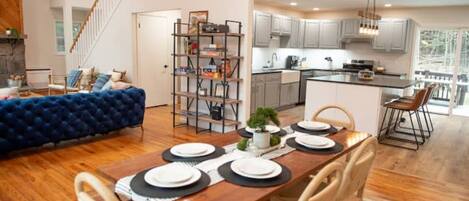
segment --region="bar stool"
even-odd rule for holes
[[[420,145],[422,145],[425,141],[425,137],[423,132],[423,128],[418,111],[423,105],[428,89],[422,89],[417,92],[414,99],[408,102],[396,101],[389,102],[384,105],[386,108],[385,112],[378,135],[379,144],[383,144],[403,148],[414,150],[418,150]],[[401,116],[401,114],[406,112],[409,113],[412,133],[397,130],[396,127]],[[404,146],[401,146],[384,142],[385,139],[394,140],[404,142],[417,144],[415,149]],[[414,137],[415,141],[410,140],[408,139],[391,136],[389,136],[389,131],[392,126],[395,133],[408,134]],[[412,117],[412,113],[414,113],[416,117],[418,128],[420,135],[418,138]],[[389,119],[386,128],[384,126],[389,108],[391,110]],[[396,110],[398,113],[395,123],[393,125],[393,121],[395,112]],[[386,131],[383,136],[381,132]],[[420,141],[417,139],[419,138],[423,139]]]
[[[420,112],[420,109],[424,117],[425,122],[427,130],[424,130],[424,134],[426,131],[429,135],[424,137],[429,138],[430,138],[432,133],[434,129],[433,124],[428,107],[428,103],[433,94],[434,91],[438,89],[438,84],[434,83],[433,83],[426,87],[427,92],[423,101],[422,107],[417,111]],[[396,101],[403,102],[412,102],[415,97],[416,96],[407,96],[399,99]],[[399,124],[398,125],[399,128],[407,129],[411,129],[412,128],[401,126],[400,124],[404,121],[401,121],[403,119],[402,117],[403,113],[399,114],[401,115]]]

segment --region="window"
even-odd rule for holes
[[[55,25],[56,41],[56,48],[57,52],[62,53],[66,52],[65,51],[64,29],[63,21],[56,21]],[[74,22],[73,25],[73,37],[74,39],[77,35],[81,27],[81,23],[77,22]]]
[[[420,32],[419,56],[418,59],[418,69],[422,70],[426,70],[438,72],[451,72],[454,65],[455,60],[456,42],[457,30],[424,30]]]

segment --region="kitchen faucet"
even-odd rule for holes
[[[273,52],[271,58],[271,62],[269,67],[272,68],[274,67],[274,55],[275,57],[275,61],[278,61],[278,57],[276,53],[277,52]]]

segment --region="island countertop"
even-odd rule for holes
[[[402,89],[404,89],[410,87],[418,83],[418,81],[412,80],[395,78],[393,77],[375,76],[373,80],[369,81],[365,81],[359,80],[357,75],[330,75],[332,76],[328,76],[314,77],[308,78],[308,80],[313,81],[340,83],[356,85],[360,85],[389,88]]]

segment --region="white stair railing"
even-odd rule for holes
[[[93,4],[89,13],[81,27],[80,30],[74,39],[70,51],[69,49],[72,64],[72,68],[77,68],[78,66],[82,66],[90,55],[100,35],[101,34],[120,4],[121,0],[95,0],[94,4]]]

